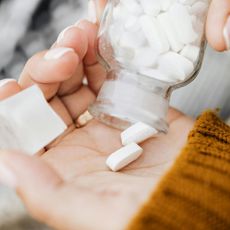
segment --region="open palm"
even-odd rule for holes
[[[52,107],[63,119],[69,128],[65,134],[45,148],[41,153],[39,158],[32,158],[19,154],[8,154],[3,156],[4,160],[17,175],[17,190],[33,216],[38,219],[57,229],[68,230],[84,229],[115,230],[123,229],[131,218],[137,211],[153,190],[161,177],[170,166],[185,143],[187,135],[193,123],[193,121],[174,109],[170,109],[168,121],[170,125],[169,134],[148,140],[142,144],[144,151],[142,157],[118,173],[111,172],[105,165],[106,158],[113,152],[121,147],[120,131],[107,126],[95,120],[90,121],[87,125],[81,128],[76,128],[74,123],[77,119],[95,99],[97,93],[105,77],[105,73],[102,67],[97,63],[93,49],[96,32],[96,26],[88,22],[84,21],[77,26],[70,28],[65,35],[65,39],[54,45],[51,51],[65,51],[60,58],[47,61],[43,58],[47,52],[41,52],[30,59],[24,69],[19,82],[10,82],[4,86],[0,92],[1,99],[8,97],[33,84],[38,84]],[[88,82],[88,86],[81,84],[86,75]],[[73,49],[63,50],[63,47],[68,47]]]

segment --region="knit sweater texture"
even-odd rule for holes
[[[190,133],[187,143],[178,159],[176,161],[174,165],[160,183],[157,189],[140,211],[131,223],[128,230],[157,230],[166,229],[207,230],[211,229],[215,230],[230,229],[230,127],[222,122],[215,112],[207,111],[198,118],[193,129]]]

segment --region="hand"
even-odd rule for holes
[[[119,131],[108,127],[94,120],[81,129],[76,129],[74,124],[79,115],[87,109],[88,104],[93,101],[105,77],[104,69],[97,63],[93,49],[97,26],[83,20],[79,25],[68,30],[63,39],[50,50],[60,47],[71,47],[75,51],[68,51],[58,59],[48,61],[44,60],[45,51],[36,55],[29,60],[21,76],[19,83],[10,82],[0,89],[0,99],[5,98],[16,93],[32,84],[38,84],[54,109],[63,119],[69,127],[68,132],[60,139],[44,149],[40,157],[30,157],[16,152],[2,152],[0,159],[1,181],[15,188],[33,216],[37,219],[57,229],[71,230],[82,229],[117,229],[123,229],[157,185],[161,177],[173,162],[186,140],[187,135],[193,124],[192,120],[175,110],[171,109],[169,115],[170,130],[166,136],[151,139],[142,144],[145,151],[141,158],[119,173],[110,172],[105,165],[105,160],[108,154],[121,147],[119,135]],[[88,77],[89,87],[83,86],[82,81],[84,74]]]
[[[212,0],[211,3],[208,14],[206,29],[206,36],[210,45],[216,50],[218,51],[222,51],[230,49],[229,45],[230,43],[230,19],[229,15],[230,11],[230,1],[228,0]],[[226,29],[226,35],[224,38],[224,29]]]
[[[93,50],[97,27],[86,21],[81,21],[78,25],[67,30],[62,39],[52,47],[51,51],[45,51],[37,54],[28,61],[21,75],[19,82],[10,82],[0,89],[0,98],[2,99],[16,93],[32,84],[39,84],[50,104],[66,123],[69,128],[65,135],[44,149],[40,157],[31,157],[18,153],[1,153],[1,165],[3,164],[11,178],[5,176],[4,180],[8,179],[7,184],[15,187],[31,213],[35,218],[57,229],[71,230],[82,229],[117,229],[123,229],[134,214],[147,198],[161,177],[169,167],[184,144],[188,133],[192,125],[193,121],[182,114],[172,109],[169,116],[170,128],[168,135],[146,141],[142,146],[145,151],[144,155],[137,161],[119,173],[113,173],[105,165],[106,157],[121,146],[120,131],[106,126],[94,120],[84,127],[79,129],[75,128],[75,120],[87,109],[88,105],[94,101],[97,93],[105,77],[104,69],[97,62]],[[67,47],[75,50],[67,50],[59,59],[45,60],[44,58],[47,52],[57,52],[59,47]],[[82,81],[85,74],[89,82],[89,86],[83,86]]]

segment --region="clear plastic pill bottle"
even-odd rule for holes
[[[103,15],[101,22],[98,36],[97,49],[100,62],[104,65],[107,71],[107,78],[102,87],[96,101],[89,109],[92,115],[104,123],[120,129],[124,129],[137,122],[141,121],[153,127],[159,131],[166,133],[168,129],[167,121],[166,117],[168,112],[170,97],[172,91],[189,83],[197,76],[201,66],[205,49],[205,38],[204,34],[206,17],[210,0],[109,0]]]

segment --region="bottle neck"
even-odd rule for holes
[[[169,105],[169,85],[154,79],[145,77],[138,74],[129,72],[126,70],[121,70],[117,71],[112,71],[108,73],[108,77],[101,89],[96,102],[90,109],[90,112],[97,118],[103,122],[119,129],[124,129],[137,122],[141,121],[155,128],[160,132],[167,132],[168,126],[166,121]]]

